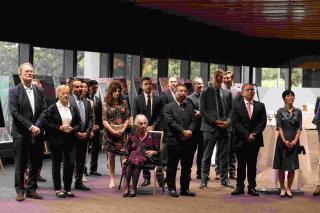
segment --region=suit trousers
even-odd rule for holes
[[[252,143],[255,143],[253,142],[245,142],[245,143],[242,147],[236,148],[236,154],[238,163],[237,172],[237,188],[244,188],[244,182],[247,175],[248,183],[248,188],[252,188],[256,187],[256,170],[257,158],[259,151],[260,147]]]
[[[196,172],[197,176],[201,176],[201,169],[203,154],[203,135],[201,131],[200,130],[196,130],[193,136],[194,143],[196,144],[197,148],[195,150],[197,153],[196,161],[197,165],[197,169]]]
[[[52,175],[54,187],[54,191],[61,190],[61,162],[63,162],[63,176],[64,190],[67,191],[71,191],[71,186],[73,173],[75,157],[75,151],[72,146],[67,147],[60,144],[50,144],[50,146],[52,157]],[[61,143],[73,143],[70,141],[64,141]]]
[[[181,168],[180,185],[180,189],[181,191],[185,191],[189,190],[190,179],[192,163],[193,163],[193,156],[195,151],[196,145],[190,140],[186,140],[188,141],[182,141],[183,145],[169,145],[167,146],[168,154],[167,175],[167,181],[168,189],[171,190],[176,190],[176,177],[177,167],[180,159]]]
[[[14,152],[15,166],[15,185],[16,193],[20,194],[24,194],[26,190],[27,192],[31,192],[36,191],[37,185],[38,171],[40,167],[41,155],[43,151],[43,144],[42,146],[43,141],[41,140],[33,142],[29,136],[25,138],[17,138],[13,139]],[[29,166],[29,170],[26,189],[25,188],[24,183],[24,177],[27,166]]]
[[[94,131],[94,135],[91,141],[91,158],[90,167],[90,171],[93,172],[97,171],[98,164],[98,160],[99,152],[101,149],[101,142],[100,144],[101,139],[100,130],[95,132]]]
[[[88,141],[86,140],[77,139],[75,142],[75,150],[76,166],[75,181],[75,185],[79,185],[82,184],[82,179],[84,172],[85,160],[86,156],[87,148]]]
[[[229,154],[230,148],[230,141],[228,138],[229,132],[225,129],[217,129],[213,132],[203,132],[204,148],[201,171],[201,179],[205,181],[207,181],[209,177],[210,173],[211,159],[215,145],[217,144],[218,148],[220,163],[221,173],[221,182],[223,182],[228,179]]]
[[[236,166],[236,155],[235,150],[233,146],[234,135],[233,133],[229,133],[228,138],[230,141],[229,161],[229,173],[230,175],[235,174],[236,169],[235,164]],[[217,150],[217,152],[215,158],[215,166],[216,164],[215,172],[218,174],[220,174],[220,160],[219,156],[220,154],[220,150]]]

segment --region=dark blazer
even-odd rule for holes
[[[265,129],[267,121],[265,106],[262,102],[253,101],[253,107],[252,118],[250,119],[243,99],[240,100],[234,101],[231,116],[232,127],[233,127],[237,140],[234,141],[234,147],[242,147],[246,142],[248,144],[247,139],[250,133],[256,133],[256,137],[255,141],[249,143],[251,143],[261,147],[263,146],[263,130]]]
[[[159,96],[153,95],[152,102],[152,113],[151,120],[148,120],[149,125],[153,125],[155,129],[158,129],[160,126],[161,120],[163,115],[162,108],[163,107],[161,98]],[[147,110],[144,93],[142,93],[134,98],[133,103],[132,114],[135,119],[136,115],[141,114],[147,115]]]
[[[21,83],[9,89],[9,110],[12,116],[12,129],[11,134],[13,138],[18,138],[31,137],[31,131],[29,130],[32,125],[39,127],[42,131],[43,123],[43,119],[45,115],[45,111],[47,107],[44,93],[43,89],[33,85],[34,101],[35,110],[34,115],[32,111],[31,105],[26,92],[23,85]]]
[[[218,120],[218,113],[219,115],[216,93],[216,89],[213,87],[209,87],[201,93],[200,98],[200,112],[202,116],[201,128],[199,129],[202,131],[210,132],[214,132],[218,127],[215,125],[215,121]],[[222,97],[224,112],[224,116],[225,120],[229,120],[230,122],[230,114],[232,107],[232,96],[230,90],[225,89],[221,89],[223,98]]]
[[[184,104],[184,110],[182,110],[176,101],[170,103],[165,106],[164,107],[164,118],[166,121],[168,125],[167,136],[167,143],[171,145],[182,145],[183,143],[181,139],[183,131],[184,130],[191,130],[193,133],[197,127],[197,122],[194,113],[193,105],[187,98]]]
[[[93,98],[95,99],[94,108],[94,112],[95,116],[94,119],[94,123],[95,125],[99,125],[101,130],[102,128],[103,130],[102,117],[102,102],[100,97],[96,96]]]
[[[190,95],[186,97],[189,98],[192,103],[194,107],[194,109],[199,111],[200,109],[200,97],[199,99],[197,98],[195,93],[194,92]]]
[[[164,90],[162,96],[161,96],[163,104],[163,106],[164,106],[169,103],[175,101],[175,99],[172,94],[170,90],[169,89],[165,89],[167,90]]]
[[[79,132],[86,132],[87,134],[87,140],[89,140],[91,129],[92,131],[93,123],[93,118],[91,106],[90,102],[85,98],[83,98],[83,102],[85,110],[85,124],[84,131],[79,130]],[[76,109],[76,111],[80,119],[81,119],[80,114],[77,103],[72,93],[69,97],[69,104]]]
[[[47,141],[48,139],[49,143],[56,144],[69,143],[71,148],[73,146],[73,142],[76,140],[75,133],[79,131],[80,130],[81,120],[78,114],[77,113],[75,108],[70,105],[70,109],[72,117],[71,126],[73,129],[71,133],[66,133],[60,130],[59,129],[62,124],[62,120],[57,106],[56,104],[57,103],[53,104],[48,107],[44,121],[46,129]]]

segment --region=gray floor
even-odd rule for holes
[[[15,197],[16,194],[14,188],[14,164],[7,164],[9,165],[4,165],[4,171],[0,171],[0,200],[2,200]],[[52,176],[50,175],[52,174],[51,169],[51,160],[50,156],[48,156],[44,159],[41,174],[42,177],[46,178],[47,182],[40,182],[38,183],[39,187],[48,188],[53,188]],[[100,152],[98,162],[98,172],[105,176],[107,175],[107,160],[106,155],[104,152]],[[120,175],[120,163],[118,157],[116,160],[116,174]],[[87,160],[87,168],[89,165],[91,157],[89,153]]]

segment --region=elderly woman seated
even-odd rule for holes
[[[145,115],[140,114],[136,116],[134,123],[135,127],[135,131],[130,135],[128,143],[128,151],[129,155],[127,160],[126,173],[126,188],[123,194],[123,197],[136,197],[137,184],[141,170],[144,165],[150,157],[158,154],[158,147],[157,140],[147,131],[148,121]],[[132,177],[132,182],[131,193],[130,190],[130,181]]]

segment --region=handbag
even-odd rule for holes
[[[302,154],[302,152],[304,156],[306,153],[304,146],[303,146],[299,144],[297,148],[297,150],[298,154]]]

